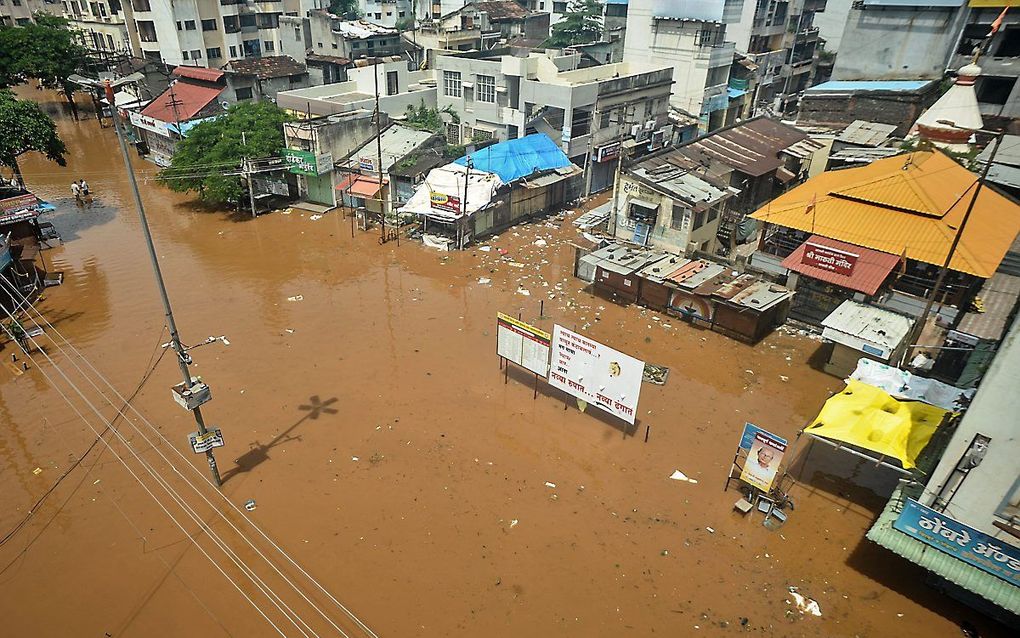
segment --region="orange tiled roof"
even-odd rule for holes
[[[939,151],[920,151],[878,160],[866,166],[822,173],[768,203],[751,216],[755,219],[896,255],[939,266],[943,263],[972,196],[978,179],[975,175]],[[989,188],[983,188],[950,265],[951,269],[985,278],[993,274],[1020,230],[1020,206]],[[815,206],[813,214],[808,207],[814,198]]]

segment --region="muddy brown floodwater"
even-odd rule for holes
[[[228,213],[205,211],[151,182],[155,167],[135,158],[154,235],[185,343],[225,334],[229,341],[196,348],[194,368],[214,389],[205,418],[223,430],[227,446],[217,451],[228,499],[236,505],[256,499],[250,518],[379,636],[604,636],[697,635],[838,636],[959,635],[958,622],[969,619],[988,637],[1000,629],[923,585],[924,573],[862,538],[883,502],[865,486],[887,490],[890,479],[870,465],[815,446],[806,462],[803,444],[796,449],[796,509],[778,532],[732,511],[738,492],[721,489],[745,420],[791,438],[841,384],[810,365],[820,343],[796,334],[775,333],[753,347],[632,307],[621,307],[590,295],[572,275],[574,228],[539,222],[510,230],[486,245],[508,249],[441,254],[411,242],[379,246],[375,232],[351,234],[349,222],[336,213],[316,220],[298,211],[236,222]],[[0,550],[0,615],[9,636],[257,636],[278,634],[200,551],[201,546],[288,636],[301,636],[142,470],[132,468],[189,533],[183,533],[112,454],[131,454],[116,440],[111,451],[98,445]],[[45,253],[48,267],[65,273],[64,285],[47,290],[39,310],[126,396],[136,387],[162,335],[162,316],[112,131],[92,121],[69,121],[56,101],[47,103],[70,150],[66,169],[28,155],[21,162],[29,187],[58,208],[49,216],[66,243]],[[590,410],[583,414],[543,384],[534,400],[532,378],[500,371],[494,345],[496,311],[518,314],[550,330],[555,321],[671,371],[666,386],[643,385],[637,433]],[[8,364],[0,372],[0,534],[11,529],[96,437],[41,375],[56,369],[42,360],[22,375]],[[204,476],[204,459],[188,451],[191,416],[171,401],[167,387],[179,381],[177,366],[165,356],[133,402]],[[168,445],[137,433],[123,420],[116,425],[140,456],[183,485],[157,453],[172,454]],[[89,180],[96,198],[92,209],[76,209],[67,185],[80,176]],[[802,616],[790,606],[789,586],[819,601],[822,617]],[[234,533],[205,506],[200,515],[225,538]],[[314,615],[292,590],[287,600],[307,618]],[[318,636],[339,635],[335,628],[308,620]],[[235,535],[231,542],[246,561],[257,558]],[[696,479],[697,484],[667,480],[675,468]],[[364,635],[346,618],[335,622],[352,637]],[[53,347],[47,347],[61,369],[74,369]],[[273,589],[285,589],[278,574],[267,575]]]

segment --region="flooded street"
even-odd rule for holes
[[[157,167],[133,157],[182,339],[190,345],[221,334],[229,340],[195,348],[193,368],[213,389],[205,420],[223,430],[226,446],[217,450],[225,496],[237,507],[254,498],[258,508],[228,515],[242,530],[248,516],[379,637],[703,635],[829,636],[960,635],[959,622],[969,619],[988,637],[1004,630],[923,584],[924,572],[863,538],[884,500],[855,484],[887,487],[891,478],[864,461],[801,443],[794,449],[795,511],[777,532],[762,527],[760,513],[743,517],[732,509],[740,494],[722,489],[745,420],[791,439],[843,383],[810,365],[821,342],[790,332],[776,332],[752,347],[634,306],[625,308],[591,295],[573,275],[575,227],[536,221],[462,253],[438,253],[411,241],[378,245],[378,231],[358,232],[337,212],[316,220],[298,210],[247,220],[202,208],[152,182]],[[268,636],[278,634],[197,548],[202,546],[287,635],[342,635],[319,617],[313,632],[296,630],[147,475],[139,476],[189,533],[183,533],[113,454],[132,453],[115,439],[112,451],[99,444],[45,500],[20,531],[0,548],[0,611],[10,636]],[[65,244],[43,253],[49,271],[64,271],[64,285],[47,289],[38,309],[126,397],[133,393],[164,341],[163,316],[113,132],[92,121],[60,118],[59,131],[70,151],[65,169],[34,155],[21,157],[28,188],[58,208],[48,215]],[[671,372],[665,386],[643,385],[637,427],[564,403],[562,394],[512,371],[506,383],[495,352],[495,313],[502,311],[551,331],[556,322]],[[41,375],[57,371],[43,360],[25,372],[6,364],[0,372],[0,535],[13,528],[97,437]],[[208,468],[187,446],[194,419],[169,398],[181,372],[166,355],[131,401],[199,471],[177,468],[195,482]],[[181,459],[135,419],[115,424],[138,454],[184,486],[160,455]],[[195,492],[189,492],[200,515],[249,561],[257,555]],[[77,209],[68,184],[84,176],[96,197],[92,209]],[[801,615],[791,603],[790,586],[818,601],[823,616]],[[330,612],[348,636],[370,635],[334,605]],[[89,395],[83,378],[54,346],[46,350]],[[310,605],[291,590],[287,600],[311,620]],[[697,484],[667,480],[675,468],[698,480]],[[265,575],[283,593],[283,577]]]

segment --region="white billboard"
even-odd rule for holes
[[[635,422],[644,366],[644,362],[557,325],[555,325],[552,338],[552,358],[548,379],[550,384],[584,401],[592,404],[632,424]]]
[[[497,324],[497,354],[502,357],[528,370],[544,377],[548,374],[549,368],[550,335],[542,330],[502,313],[498,313]]]

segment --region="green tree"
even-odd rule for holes
[[[553,47],[564,47],[577,44],[586,44],[596,41],[601,37],[603,30],[603,4],[597,0],[572,0],[563,19],[552,27],[552,33],[546,44]]]
[[[427,107],[422,100],[417,108],[409,104],[406,110],[404,123],[417,129],[430,131],[434,133],[442,133],[446,129],[440,113],[445,113],[451,116],[455,123],[459,123],[459,116],[448,106],[441,110]]]
[[[18,100],[10,90],[0,90],[0,164],[10,167],[23,183],[21,172],[17,159],[22,154],[29,151],[37,151],[43,153],[46,157],[62,166],[66,164],[64,157],[66,147],[57,134],[54,122],[33,100]]]
[[[244,191],[239,175],[226,175],[240,167],[243,158],[258,158],[277,157],[284,146],[283,123],[293,119],[271,102],[246,102],[232,105],[222,117],[196,125],[188,131],[188,136],[178,143],[170,166],[159,173],[159,180],[172,190],[179,192],[196,192],[201,201],[215,206],[238,201]]]
[[[362,15],[357,0],[330,0],[329,12],[337,16],[348,19],[359,19]]]
[[[59,90],[63,93],[77,118],[77,110],[71,95],[76,87],[67,79],[84,64],[85,50],[76,40],[65,19],[40,13],[35,16],[36,22],[21,26],[0,29],[0,51],[4,52],[0,62],[0,88],[8,87],[30,78],[38,79],[48,88]]]

